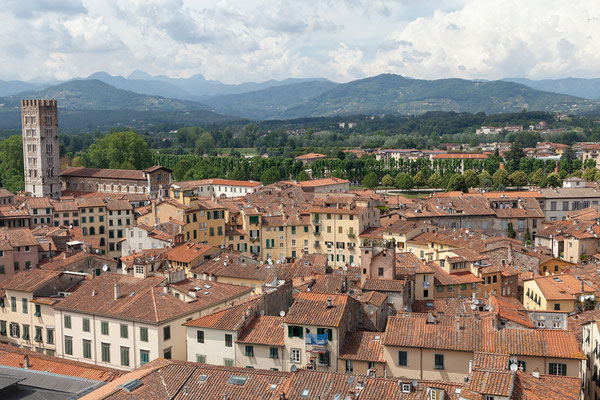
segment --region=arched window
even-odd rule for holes
[[[82,233],[84,236],[88,234],[87,232],[87,228],[85,227],[82,228]]]
[[[89,228],[89,234],[91,235],[95,235],[95,226],[94,228],[93,226]]]
[[[101,238],[99,243],[101,247],[102,246],[105,246],[105,239],[103,238]]]
[[[99,232],[100,234],[104,234],[105,233],[105,229],[104,226],[100,226],[99,228]]]

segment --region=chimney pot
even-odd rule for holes
[[[114,288],[114,299],[116,300],[121,297],[121,287],[120,283],[115,283]]]
[[[25,355],[23,361],[23,367],[24,369],[28,369],[30,365],[29,364],[29,359],[28,355]]]

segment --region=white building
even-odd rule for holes
[[[191,181],[177,182],[171,185],[172,198],[176,198],[185,197],[199,196],[200,197],[218,197],[222,196],[229,197],[233,197],[244,196],[253,193],[263,185],[259,182],[253,181],[240,181],[215,178],[216,179],[208,179]]]

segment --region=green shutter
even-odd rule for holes
[[[304,328],[302,327],[298,327],[300,328],[299,333],[299,338],[301,338],[302,340],[303,336]]]
[[[293,337],[293,328],[292,326],[288,326],[288,337],[291,337],[289,338]]]
[[[331,341],[332,339],[332,329],[328,329],[328,340]]]

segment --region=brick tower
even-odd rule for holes
[[[35,197],[42,197],[49,196],[55,198],[60,197],[61,187],[59,176],[60,168],[57,111],[57,100],[42,100],[21,100],[22,129],[24,164],[25,190]]]

